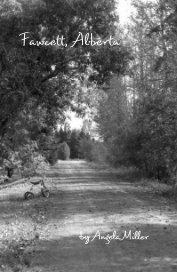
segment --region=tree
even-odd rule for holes
[[[176,59],[176,43],[177,37],[175,29],[177,14],[175,1],[170,0],[168,1],[158,1],[154,3],[153,1],[134,1],[134,6],[137,12],[128,27],[129,31],[127,38],[128,42],[132,47],[132,53],[133,57],[129,64],[127,71],[127,77],[124,77],[122,82],[115,82],[114,87],[109,89],[99,108],[98,117],[99,128],[105,142],[108,146],[112,163],[130,163],[135,165],[147,175],[158,179],[169,178],[175,179],[177,172],[177,156],[177,147],[176,140],[177,136],[176,99],[176,70],[177,66]]]
[[[1,71],[1,89],[0,98],[2,111],[1,113],[0,128],[1,136],[5,133],[10,121],[16,117],[18,113],[30,101],[41,105],[50,111],[54,111],[60,108],[60,110],[70,102],[73,95],[71,84],[71,78],[75,75],[86,72],[88,67],[92,65],[94,73],[97,72],[97,78],[99,77],[102,82],[113,72],[123,72],[123,67],[122,62],[128,53],[122,50],[106,46],[94,48],[91,46],[82,46],[82,44],[78,44],[74,47],[38,46],[32,46],[26,41],[25,47],[22,42],[23,36],[18,37],[22,33],[29,32],[29,40],[40,41],[43,39],[51,41],[61,33],[65,38],[67,44],[71,45],[78,35],[78,32],[86,33],[91,31],[93,35],[102,38],[115,33],[115,29],[114,24],[116,20],[114,0],[108,2],[104,0],[91,2],[85,1],[62,1],[50,0],[36,1],[35,5],[32,1],[17,1],[13,4],[10,0],[2,3],[2,11],[0,21],[1,43],[0,48],[2,64]],[[117,53],[119,56],[119,62],[115,57]],[[108,54],[112,54],[111,61]],[[104,62],[102,56],[106,56]]]
[[[60,144],[58,148],[58,159],[65,160],[69,160],[70,156],[70,149],[67,143],[65,142],[64,142]]]
[[[70,147],[71,157],[71,159],[74,159],[79,158],[80,154],[79,153],[79,147],[80,135],[80,131],[76,130],[73,130],[71,133],[69,143],[68,143]]]
[[[107,82],[112,73],[123,73],[129,54],[122,45],[114,47],[106,46],[95,47],[78,43],[74,47],[70,47],[80,31],[84,34],[92,32],[93,36],[97,38],[103,39],[115,34],[116,24],[115,2],[102,0],[87,1],[79,0],[74,1],[50,0],[29,1],[19,0],[14,1],[10,0],[6,0],[0,3],[0,58],[1,62],[0,69],[0,141],[7,147],[6,152],[15,152],[22,144],[25,148],[26,143],[20,144],[20,140],[18,146],[13,144],[17,126],[25,127],[25,139],[28,138],[28,142],[33,141],[37,142],[43,132],[47,135],[47,129],[56,129],[57,123],[63,121],[65,109],[72,106],[72,103],[75,93],[76,82],[81,81],[84,76],[88,76],[89,81],[95,81],[100,84]],[[29,44],[29,40],[38,41],[50,41],[55,39],[59,35],[64,37],[68,46],[34,46]],[[23,121],[25,114],[28,120],[26,127]],[[26,39],[24,45],[24,39],[27,34],[29,38]],[[40,118],[36,118],[38,111]],[[30,132],[33,126],[33,133]],[[2,158],[4,153],[0,153]]]
[[[140,1],[135,1],[135,7],[137,12],[130,28],[131,29],[130,42],[134,44],[134,60],[130,66],[132,87],[132,92],[135,94],[133,102],[133,121],[128,140],[126,144],[130,154],[131,161],[149,176],[161,179],[165,177],[172,178],[176,175],[176,153],[177,149],[176,140],[177,133],[176,126],[176,78],[175,74],[176,68],[176,41],[177,37],[173,29],[175,22],[175,12],[176,5],[174,1],[159,1],[155,3],[151,1],[145,3]],[[170,18],[173,18],[172,22]]]
[[[99,133],[101,136],[105,144],[108,148],[109,152],[109,160],[114,164],[125,162],[127,159],[125,149],[126,138],[130,128],[131,121],[131,117],[129,109],[129,105],[128,100],[126,94],[126,88],[123,83],[121,79],[114,78],[111,83],[110,88],[100,101],[98,112],[96,119],[98,126]]]

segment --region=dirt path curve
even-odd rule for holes
[[[87,163],[83,161],[70,161],[58,163],[48,171],[48,176],[53,179],[48,185],[51,191],[51,197],[48,199],[37,198],[30,204],[25,202],[23,209],[30,210],[31,216],[34,216],[33,211],[39,210],[41,214],[41,220],[35,224],[35,230],[39,235],[39,239],[35,248],[35,253],[32,259],[31,266],[25,271],[36,272],[125,272],[131,271],[138,272],[156,272],[161,271],[166,272],[177,271],[177,215],[175,207],[167,202],[162,197],[158,197],[154,194],[149,192],[145,192],[144,188],[135,183],[126,180],[124,175],[113,173],[106,169],[102,168],[92,167]],[[147,239],[141,240],[139,238],[148,235]],[[25,218],[26,224],[29,224]],[[12,210],[12,206],[8,209]],[[19,215],[21,211],[19,207]]]

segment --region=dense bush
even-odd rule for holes
[[[104,143],[96,141],[94,141],[92,147],[92,161],[100,163],[104,163],[108,162],[108,151],[106,145]]]
[[[111,82],[110,89],[105,94],[100,101],[97,114],[96,121],[98,122],[98,126],[99,132],[102,138],[107,149],[108,155],[107,153],[107,158],[111,164],[115,166],[121,164],[128,164],[128,158],[129,154],[127,154],[126,145],[127,137],[131,129],[131,115],[128,106],[125,88],[125,86],[121,80],[114,77]]]
[[[152,97],[144,100],[143,106],[139,107],[139,113],[136,117],[134,124],[134,133],[130,134],[127,144],[127,148],[129,151],[131,156],[130,158],[132,163],[142,169],[144,173],[151,177],[154,177],[158,179],[168,178],[173,178],[177,173],[177,141],[176,143],[177,135],[177,121],[176,117],[177,111],[177,101],[176,94],[171,92],[171,94],[169,93],[160,94],[156,92]]]
[[[70,149],[67,143],[65,142],[64,142],[60,144],[58,148],[58,159],[63,160],[69,160],[70,156]]]
[[[93,141],[89,139],[83,139],[80,141],[79,148],[80,157],[89,161],[92,161],[92,153],[93,145]]]
[[[54,165],[58,160],[58,150],[52,150],[49,154],[47,158],[47,161],[52,165]]]
[[[80,141],[80,149],[79,147],[80,153],[80,157],[89,161],[100,162],[106,162],[107,158],[107,150],[104,144],[100,142],[85,138]]]
[[[19,157],[20,164],[18,168],[19,170],[19,171],[23,177],[29,177],[37,175],[43,175],[44,171],[48,168],[48,163],[45,158],[45,157],[40,154],[37,149],[37,146],[34,142],[33,144],[27,145],[22,148],[21,149],[18,153]]]
[[[70,137],[68,143],[70,147],[71,154],[71,158],[74,159],[79,158],[80,154],[79,156],[79,144],[81,137],[81,132],[77,130],[73,130],[70,135]]]
[[[77,129],[72,130],[68,129],[69,130],[64,130],[61,128],[60,130],[56,132],[55,137],[55,142],[63,143],[64,141],[69,146],[70,150],[70,158],[72,159],[76,159],[80,158],[80,141],[83,139],[90,139],[90,136],[87,134],[82,131],[84,130],[75,130]],[[58,149],[58,144],[57,147]]]
[[[44,156],[42,156],[38,150],[38,147],[36,142],[29,142],[29,143],[18,148],[18,151],[14,151],[9,149],[7,154],[5,158],[1,161],[1,163],[3,167],[7,172],[7,177],[10,178],[13,176],[14,172],[18,172],[20,174],[24,177],[31,176],[35,175],[42,171],[48,167],[48,163],[46,161]]]

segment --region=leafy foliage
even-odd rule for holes
[[[64,142],[60,144],[58,148],[58,159],[65,160],[69,160],[70,156],[70,149],[66,142]]]
[[[96,141],[92,139],[86,138],[84,138],[80,140],[80,144],[79,149],[81,158],[84,159],[98,163],[102,163],[107,161],[107,154],[108,156],[107,150],[104,144],[98,141]]]
[[[125,91],[125,87],[122,82],[121,79],[113,78],[111,84],[110,88],[100,101],[98,112],[96,119],[99,125],[98,126],[99,132],[103,140],[109,151],[109,161],[115,165],[119,163],[126,163],[127,159],[126,152],[125,153],[126,138],[130,128],[130,116],[127,99]]]
[[[109,80],[110,76],[114,73],[123,73],[129,54],[122,45],[119,47],[93,47],[90,45],[85,46],[78,42],[75,47],[70,47],[81,31],[84,35],[92,32],[93,36],[97,38],[103,39],[115,34],[117,17],[115,10],[115,1],[96,0],[92,1],[80,0],[66,1],[58,0],[42,0],[32,1],[18,0],[14,1],[10,0],[5,0],[0,2],[0,8],[1,12],[0,17],[0,131],[1,151],[0,156],[3,162],[4,158],[9,158],[13,154],[24,148],[24,150],[30,145],[36,144],[38,148],[38,152],[43,154],[50,161],[51,155],[46,146],[51,139],[47,140],[57,128],[57,124],[63,122],[65,110],[69,108],[78,107],[73,106],[73,102],[77,93],[78,82],[82,82],[84,77],[87,77],[88,82],[94,81],[99,84],[103,84]],[[54,46],[33,46],[29,45],[29,40],[40,41],[56,39],[58,35],[64,37],[68,47]],[[22,39],[25,31],[29,37],[24,47]],[[45,146],[44,150],[42,150],[42,146]]]
[[[134,48],[132,52],[133,57],[129,65],[129,74],[121,81],[124,83],[117,82],[113,91],[111,87],[99,108],[98,117],[99,127],[103,138],[109,149],[109,155],[113,164],[121,163],[125,164],[130,163],[138,167],[145,175],[159,179],[170,179],[176,182],[177,170],[176,166],[177,164],[177,144],[176,140],[177,136],[177,126],[176,75],[177,64],[176,60],[177,50],[177,34],[175,30],[176,26],[177,10],[175,1],[170,0],[168,1],[159,1],[155,3],[151,1],[134,1],[134,6],[136,10],[136,14],[128,28],[127,42]]]

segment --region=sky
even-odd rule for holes
[[[118,9],[120,22],[122,25],[126,23],[127,22],[129,17],[130,17],[132,9],[131,6],[131,0],[119,0],[119,5]]]
[[[82,128],[83,123],[83,119],[77,117],[76,113],[72,112],[70,112],[69,111],[68,116],[69,117],[67,121],[69,123],[71,130],[74,129],[78,129],[78,130]]]
[[[123,25],[127,22],[129,17],[130,17],[132,9],[131,8],[131,0],[119,0],[119,6],[118,10],[119,14],[120,24]],[[81,129],[83,122],[83,120],[82,119],[77,117],[75,113],[71,112],[67,114],[69,115],[68,123],[70,124],[71,129]]]

